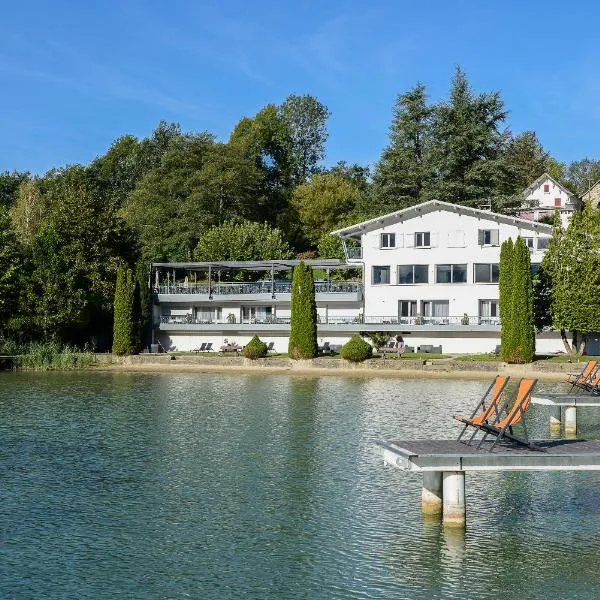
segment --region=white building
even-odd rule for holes
[[[522,208],[518,211],[519,217],[537,221],[544,217],[553,217],[554,212],[558,210],[561,217],[562,226],[566,228],[571,215],[576,210],[580,210],[580,201],[576,195],[571,192],[545,172],[525,190],[523,192],[523,203]]]
[[[522,236],[530,249],[533,268],[540,263],[551,233],[552,226],[529,220],[437,201],[431,201],[332,232],[344,242],[346,261],[327,260],[305,261],[312,266],[316,277],[316,297],[319,321],[317,326],[319,343],[343,344],[356,332],[383,331],[402,336],[406,345],[416,350],[425,346],[441,347],[443,353],[466,353],[493,352],[500,343],[498,275],[500,244],[507,239]],[[159,263],[152,264],[154,296],[154,336],[164,347],[191,350],[209,342],[216,351],[228,340],[243,346],[256,334],[265,342],[273,342],[275,351],[286,352],[289,338],[291,290],[290,271],[300,261],[267,261],[261,262]],[[538,352],[556,352],[562,349],[560,338],[554,331],[537,336]],[[236,280],[235,274],[245,273],[244,282]],[[248,272],[260,273],[248,278]]]
[[[551,234],[551,226],[533,221],[438,201],[431,201],[332,232],[343,240],[348,263],[361,264],[364,270],[364,323],[391,324],[401,331],[406,343],[417,347],[425,344],[442,345],[443,352],[491,352],[499,342],[499,299],[498,282],[500,246],[504,240],[521,236],[530,249],[533,270],[540,263]],[[538,351],[559,351],[561,347],[558,336],[550,334],[538,338]]]

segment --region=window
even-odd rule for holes
[[[550,193],[550,188],[549,184],[544,184],[543,189],[544,193]]]
[[[423,316],[431,318],[447,318],[449,315],[449,300],[438,300],[436,301],[423,301],[422,305],[423,307]]]
[[[544,237],[539,237],[541,238],[537,238],[537,249],[539,250],[543,250],[547,249],[550,238]]]
[[[399,300],[399,315],[400,319],[406,319],[410,317],[417,317],[417,302],[413,300]]]
[[[561,198],[555,198],[554,201],[554,206],[556,207],[560,207],[561,205]]]
[[[382,233],[380,237],[380,248],[384,249],[385,248],[396,248],[395,237],[395,233]]]
[[[373,285],[388,284],[390,283],[390,266],[373,266],[372,271],[372,281]]]
[[[398,284],[413,284],[428,283],[428,265],[398,265]]]
[[[466,283],[467,279],[467,264],[458,264],[456,265],[436,265],[436,283]]]
[[[478,241],[479,245],[495,246],[499,245],[499,229],[486,229],[484,230],[479,230],[478,235]]]
[[[486,263],[475,263],[474,266],[474,283],[498,283],[499,279],[499,264],[495,263],[488,264]]]
[[[431,236],[430,232],[415,232],[415,247],[427,248],[431,247]]]
[[[487,324],[498,324],[499,320],[499,304],[498,300],[493,299],[491,300],[479,300],[479,313],[480,323]]]
[[[527,248],[531,251],[535,250],[534,249],[534,238],[530,237],[524,237],[522,238]]]
[[[534,279],[540,267],[540,263],[531,263],[531,273],[532,279]]]

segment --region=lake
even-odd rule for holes
[[[385,468],[372,443],[376,437],[454,437],[460,430],[451,415],[469,412],[488,382],[336,377],[307,378],[278,375],[95,373],[2,373],[0,377],[0,597],[18,599],[104,599],[125,598],[174,599],[467,599],[600,598],[600,472],[467,474],[467,531],[445,531],[437,522],[424,522],[420,510],[421,475]],[[600,410],[583,408],[578,415],[582,436],[600,438]],[[544,407],[533,406],[527,422],[533,437],[548,437],[548,412]]]

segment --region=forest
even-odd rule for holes
[[[447,99],[431,104],[425,86],[420,83],[398,95],[393,106],[388,139],[375,166],[342,161],[326,167],[329,109],[312,95],[290,95],[280,104],[270,104],[235,124],[226,142],[209,132],[184,132],[178,124],[162,122],[143,140],[127,133],[114,141],[107,152],[85,165],[58,166],[43,175],[11,171],[0,172],[0,338],[23,342],[48,340],[101,350],[111,349],[116,275],[120,265],[130,266],[143,284],[151,261],[244,260],[301,257],[340,257],[339,243],[328,234],[334,229],[432,199],[508,212],[521,202],[521,192],[545,171],[579,195],[600,178],[600,161],[586,158],[564,165],[543,148],[534,130],[513,134],[508,125],[508,112],[499,92],[476,93],[462,70],[457,69],[450,83]]]

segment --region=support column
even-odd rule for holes
[[[565,409],[565,436],[575,436],[577,432],[576,406],[566,406]]]
[[[453,472],[443,472],[443,525],[449,527],[464,527],[466,523],[465,498],[465,475],[464,471],[457,471]]]
[[[442,471],[423,471],[423,477],[422,500],[422,511],[424,515],[441,516],[442,512],[443,498]]]
[[[561,406],[555,406],[550,408],[550,430],[551,434],[560,434],[561,430]]]

